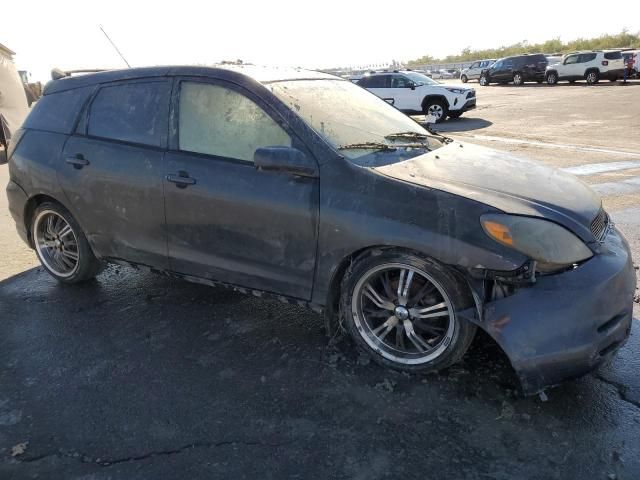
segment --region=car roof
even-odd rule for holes
[[[111,82],[144,78],[172,76],[198,76],[232,80],[253,80],[259,83],[266,84],[280,81],[303,80],[314,80],[327,79],[348,81],[336,76],[316,71],[297,68],[248,65],[222,64],[213,66],[161,66],[132,68],[128,69],[102,71],[85,75],[69,76],[48,82],[44,90],[43,95],[94,85]]]

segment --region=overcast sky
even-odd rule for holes
[[[536,42],[559,36],[564,40],[619,32],[625,27],[634,33],[640,30],[640,0],[618,0],[610,4],[559,0],[537,0],[529,2],[467,1],[426,1],[278,0],[239,0],[228,2],[181,0],[148,2],[112,0],[99,2],[67,0],[8,0],[3,2],[0,32],[0,42],[16,52],[15,60],[19,69],[31,71],[35,79],[48,80],[51,68],[125,67],[98,27],[102,25],[133,66],[165,64],[210,64],[225,59],[242,59],[253,63],[321,68],[334,66],[388,63],[393,59],[407,60],[430,54],[437,57],[458,52],[468,46],[475,48],[495,47],[525,40]]]

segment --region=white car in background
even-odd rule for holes
[[[357,84],[375,94],[406,114],[413,115],[420,114],[431,115],[436,123],[444,121],[446,117],[457,118],[467,111],[476,108],[476,93],[474,89],[457,85],[441,84],[422,74],[412,71],[382,71],[380,72],[372,72],[364,76]]]
[[[555,85],[559,81],[566,81],[573,82],[577,80],[586,80],[587,83],[592,84],[598,83],[599,79],[606,79],[613,81],[623,77],[624,71],[623,57],[620,50],[609,50],[601,51],[591,51],[575,52],[564,56],[561,62],[546,67],[545,78],[546,82],[551,85]]]
[[[479,80],[482,70],[488,68],[495,63],[495,59],[484,59],[486,60],[475,61],[470,67],[464,68],[461,72],[460,78],[463,83],[467,83],[467,81],[472,80]]]
[[[444,69],[439,69],[441,70],[437,70],[432,73],[432,78],[443,79],[450,79],[454,78],[454,75],[450,72]]]

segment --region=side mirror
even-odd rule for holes
[[[309,158],[302,152],[292,147],[275,146],[273,147],[262,147],[257,149],[254,153],[254,162],[256,169],[263,171],[270,171],[286,173],[303,177],[318,178],[318,169],[314,160]]]
[[[415,90],[416,88],[416,84],[413,82],[412,81],[409,85],[409,87],[411,90]]]

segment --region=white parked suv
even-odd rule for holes
[[[457,118],[465,112],[476,107],[476,93],[474,89],[457,85],[441,84],[422,74],[412,71],[383,71],[381,72],[372,72],[364,76],[357,84],[375,94],[405,113],[431,115],[437,123],[445,120],[447,116]]]
[[[495,59],[485,59],[487,60],[475,61],[470,67],[464,68],[461,72],[460,78],[463,83],[467,83],[467,81],[472,80],[479,80],[481,74],[483,70],[488,68],[495,63]]]
[[[553,85],[560,81],[566,80],[572,82],[579,80],[585,80],[590,84],[595,84],[601,79],[608,79],[611,81],[615,81],[623,76],[624,65],[621,51],[617,50],[610,50],[606,51],[595,51],[575,52],[564,56],[560,62],[546,67],[545,78],[548,84]]]

